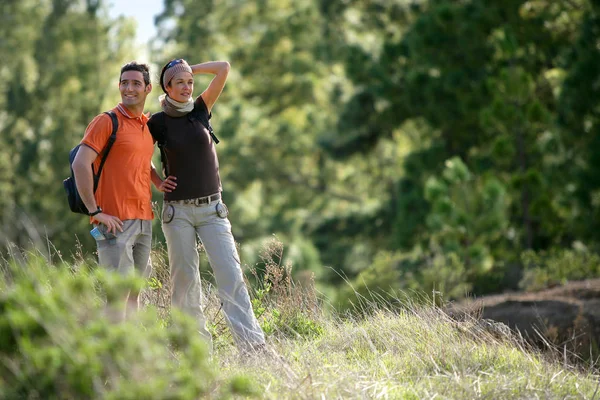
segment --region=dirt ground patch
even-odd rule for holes
[[[466,300],[451,306],[448,310],[453,315],[465,313],[504,323],[514,330],[518,330],[527,341],[542,348],[547,348],[549,344],[561,350],[587,360],[600,357],[600,279],[573,282],[536,292],[502,294]]]

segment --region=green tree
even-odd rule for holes
[[[569,156],[564,164],[569,166],[572,180],[566,188],[567,193],[563,202],[568,205],[574,219],[575,233],[581,239],[594,244],[597,252],[600,234],[600,157],[597,150],[600,145],[600,119],[597,112],[600,87],[595,84],[600,76],[600,51],[597,46],[600,35],[600,9],[597,3],[591,1],[591,6],[585,8],[585,13],[576,33],[576,38],[565,62],[568,67],[563,71],[564,83],[560,92],[559,104],[557,109],[560,124],[565,133],[563,140]]]
[[[4,168],[0,188],[0,215],[2,240],[12,242],[24,248],[34,244],[45,253],[50,246],[45,239],[67,254],[74,249],[76,234],[86,232],[87,220],[69,212],[61,182],[69,174],[68,151],[80,141],[89,121],[104,108],[113,106],[118,94],[116,89],[119,66],[131,55],[133,32],[132,25],[126,20],[113,21],[109,19],[103,2],[90,0],[84,1],[47,0],[43,1],[3,1],[2,26],[2,51],[8,61],[2,65],[3,76],[0,103],[4,111],[0,116],[1,143],[8,151],[1,156],[0,161]],[[81,237],[83,244],[93,245],[88,234]]]
[[[417,123],[420,138],[404,159],[403,173],[398,175],[388,194],[395,201],[383,204],[379,214],[388,216],[382,230],[394,234],[387,243],[388,249],[401,248],[407,251],[430,241],[436,234],[425,222],[431,205],[426,196],[425,183],[429,176],[441,174],[444,160],[459,155],[476,176],[494,176],[506,190],[510,235],[491,249],[495,259],[502,259],[506,265],[519,262],[519,253],[526,248],[542,249],[570,244],[578,233],[573,229],[572,194],[574,182],[573,161],[586,152],[569,147],[568,134],[557,125],[558,98],[572,46],[577,41],[580,22],[586,22],[584,32],[590,32],[593,20],[589,1],[560,2],[540,1],[478,1],[458,2],[435,0],[420,5],[404,6],[407,26],[393,29],[380,14],[384,6],[376,1],[349,1],[346,13],[354,16],[364,30],[361,46],[356,46],[346,62],[348,76],[357,89],[353,97],[345,103],[340,119],[348,121],[347,115],[357,116],[346,126],[349,131],[337,131],[328,143],[331,155],[343,156],[376,152],[377,146],[398,134],[407,135],[406,127]],[[591,60],[582,48],[591,46],[595,39],[588,33],[576,52],[584,66]],[[584,188],[587,198],[580,207],[588,209],[593,197]],[[403,9],[399,2],[388,2],[386,7]],[[594,171],[587,166],[580,171]]]
[[[335,108],[331,101],[334,92],[344,87],[344,78],[335,76],[341,65],[327,63],[333,56],[316,57],[326,51],[321,39],[327,25],[316,2],[299,1],[262,1],[244,4],[229,1],[203,2],[178,0],[165,2],[165,11],[158,19],[161,37],[165,40],[155,46],[156,59],[160,64],[173,57],[183,57],[195,63],[212,59],[226,59],[232,64],[232,71],[224,92],[214,110],[213,125],[222,142],[218,146],[225,197],[230,206],[236,238],[241,241],[245,262],[252,264],[258,261],[257,248],[274,233],[291,249],[297,249],[302,255],[298,259],[314,261],[297,264],[297,269],[321,269],[319,257],[314,254],[314,245],[304,238],[308,225],[312,226],[325,215],[332,215],[351,202],[362,198],[338,180],[340,175],[351,176],[352,168],[341,171],[333,160],[326,157],[317,140],[320,132],[335,129]],[[199,76],[195,86],[202,87],[206,84]]]

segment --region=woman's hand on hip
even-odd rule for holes
[[[175,182],[177,178],[173,176],[169,175],[166,179],[164,179],[157,189],[161,192],[170,192],[174,190],[177,186],[177,183]]]

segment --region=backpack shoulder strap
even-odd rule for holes
[[[166,126],[165,115],[163,111],[156,113],[152,114],[151,118],[148,122],[148,126],[151,134],[157,142],[159,146],[165,146],[167,138],[166,132],[167,128]]]
[[[116,140],[116,135],[118,128],[118,120],[116,114],[112,110],[104,113],[109,115],[112,121],[112,131],[110,136],[104,149],[103,155],[101,161],[98,172],[94,177],[94,190],[96,189],[99,181],[100,175],[108,155],[113,145]]]
[[[212,116],[212,113],[208,112],[207,108],[203,101],[202,101],[200,105],[197,101],[194,105],[194,109],[191,113],[193,118],[198,120],[206,127],[216,145],[219,143],[219,139],[217,138],[211,125],[209,120]]]

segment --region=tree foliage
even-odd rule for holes
[[[89,121],[105,107],[113,107],[115,98],[117,85],[119,68],[131,48],[132,28],[124,21],[110,21],[106,19],[106,12],[98,1],[13,1],[3,2],[2,41],[3,64],[0,103],[2,107],[0,118],[1,144],[5,150],[0,157],[3,173],[0,179],[0,238],[3,242],[10,241],[25,247],[33,242],[44,249],[47,239],[64,251],[73,251],[74,234],[82,235],[84,243],[92,244],[84,229],[86,221],[68,212],[61,181],[69,175],[68,150],[80,141]]]
[[[389,277],[390,288],[439,288],[445,278],[444,290],[456,297],[467,291],[485,293],[517,288],[523,271],[522,252],[568,251],[578,240],[592,253],[599,251],[600,170],[598,122],[599,22],[597,5],[588,0],[557,2],[546,0],[423,0],[262,0],[254,2],[227,0],[165,0],[163,12],[157,18],[158,36],[151,41],[152,61],[159,65],[172,58],[183,57],[194,63],[214,59],[227,59],[233,67],[226,88],[214,109],[213,123],[222,142],[218,146],[224,189],[245,264],[259,263],[258,249],[275,234],[285,244],[284,261],[293,261],[297,271],[313,271],[322,285],[343,285],[344,279]],[[75,232],[87,238],[84,221],[68,214],[59,181],[67,174],[66,153],[80,138],[89,120],[119,97],[110,84],[131,48],[132,31],[127,21],[106,19],[106,2],[96,1],[3,1],[0,45],[6,60],[0,68],[0,144],[7,150],[0,155],[0,214],[2,239],[24,244],[47,235],[59,249],[71,250]],[[197,77],[195,96],[209,82],[207,77]]]

